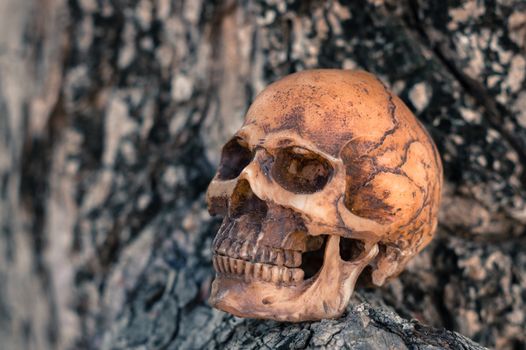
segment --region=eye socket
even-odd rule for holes
[[[297,147],[289,147],[279,151],[272,169],[272,176],[277,183],[290,192],[306,194],[307,193],[313,193],[322,189],[327,183],[332,174],[333,169],[327,160],[321,156],[315,153],[305,149]]]
[[[242,139],[236,137],[229,141],[223,148],[218,173],[218,178],[222,180],[229,180],[238,177],[242,170],[249,164],[253,157],[253,155],[249,148],[245,145]]]

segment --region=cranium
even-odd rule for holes
[[[207,197],[210,213],[225,216],[222,225],[213,242],[213,261],[216,274],[209,302],[215,307],[241,317],[265,318],[292,322],[338,317],[345,310],[358,279],[379,286],[402,271],[408,261],[430,242],[436,229],[442,179],[441,162],[433,141],[407,107],[374,76],[362,71],[326,70],[311,70],[290,75],[272,84],[259,94],[247,112],[243,126],[223,148],[219,170],[208,188]]]

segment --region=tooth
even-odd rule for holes
[[[224,268],[222,258],[222,256],[217,256],[216,258],[217,262],[218,270],[220,273],[224,273]]]
[[[249,245],[249,259],[253,261],[257,261],[256,256],[257,258],[258,252],[258,246],[256,245]]]
[[[235,252],[236,254],[235,246],[237,242],[236,241],[232,241],[228,248],[227,247],[227,251],[226,255],[230,257],[232,257],[236,256]]]
[[[296,269],[291,269],[292,271],[292,281],[297,282],[302,281],[304,276],[304,272],[302,269],[294,268]]]
[[[276,284],[280,282],[281,280],[281,269],[277,266],[273,266],[271,269],[271,278],[272,282],[276,283]]]
[[[247,262],[245,265],[245,272],[244,270],[245,276],[245,280],[249,281],[253,275],[254,265],[253,263]]]
[[[223,262],[222,263],[222,258],[221,256],[217,256],[217,260],[218,270],[219,272],[224,273]]]
[[[282,280],[284,283],[288,283],[290,282],[292,273],[290,269],[286,268],[283,268],[282,279]]]
[[[220,256],[214,255],[213,262],[214,267],[216,272],[221,272],[220,268],[220,264],[219,257]]]
[[[237,266],[236,273],[241,275],[242,274],[244,273],[245,266],[245,262],[242,260],[237,260]]]
[[[217,258],[217,256],[213,256],[213,259],[212,260],[214,269],[216,272],[220,272],[219,269]]]
[[[293,251],[293,262],[294,266],[292,267],[297,267],[301,266],[302,260],[302,256],[301,252],[297,251]]]
[[[293,264],[294,262],[293,251],[289,250],[285,250],[284,253],[285,261],[285,265],[289,267],[294,267]]]
[[[225,256],[223,256],[222,259],[223,266],[224,272],[225,273],[230,273],[229,258]]]
[[[271,279],[271,269],[269,265],[262,265],[262,278],[264,281],[269,282]]]
[[[242,241],[236,241],[235,245],[234,246],[234,250],[236,257],[239,257],[240,255],[240,251],[242,247],[243,243]]]
[[[249,243],[248,241],[245,241],[240,248],[239,253],[239,257],[243,258],[244,259],[248,259]]]
[[[264,250],[262,248],[258,248],[255,255],[255,260],[258,261],[265,261],[262,259],[264,256]]]
[[[266,262],[270,263],[274,263],[277,256],[277,253],[275,249],[269,248],[269,252],[268,261]]]
[[[261,278],[262,268],[263,265],[260,263],[255,263],[254,266],[254,277],[255,279],[259,279]]]
[[[280,251],[277,251],[277,256],[275,260],[275,264],[279,266],[283,266],[284,264],[284,254],[282,250],[278,250]]]
[[[227,250],[230,245],[230,239],[226,238],[221,243],[218,249],[217,248],[218,253],[222,255],[226,255]]]
[[[256,254],[256,260],[259,261],[266,263],[267,261],[268,253],[266,247],[259,247],[259,248]]]
[[[235,274],[237,273],[236,268],[236,260],[232,258],[229,258],[230,269],[231,273]]]
[[[297,267],[301,266],[301,252],[297,251],[289,250],[285,250],[285,265],[289,267]]]

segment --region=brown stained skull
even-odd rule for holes
[[[422,126],[399,98],[395,96],[374,76],[362,71],[326,70],[311,70],[290,75],[272,84],[259,94],[247,113],[244,125],[224,147],[218,172],[210,184],[207,195],[210,213],[225,216],[213,245],[215,275],[210,300],[214,307],[242,317],[263,318],[294,322],[338,317],[346,308],[358,278],[378,286],[401,272],[409,260],[430,242],[436,228],[442,181],[442,167],[435,145]]]

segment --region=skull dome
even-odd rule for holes
[[[208,189],[207,196],[210,214],[224,216],[223,222],[213,242],[213,262],[216,273],[210,298],[210,305],[238,316],[296,322],[338,317],[346,308],[358,279],[379,286],[402,271],[409,260],[429,243],[435,233],[442,181],[442,165],[434,143],[423,127],[402,101],[390,92],[382,82],[368,72],[331,69],[319,69],[292,74],[270,85],[258,95],[248,111],[243,126],[223,148],[219,168]]]

